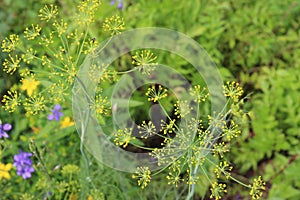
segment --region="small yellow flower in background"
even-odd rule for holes
[[[88,195],[87,200],[93,200],[93,197],[90,195]]]
[[[79,167],[76,165],[70,164],[65,165],[62,169],[61,172],[63,176],[67,176],[73,174],[78,174],[79,170]]]
[[[33,92],[37,89],[37,87],[40,83],[41,82],[37,81],[32,77],[29,77],[21,80],[22,84],[20,88],[22,90],[26,90],[26,91],[29,97],[30,96],[34,93]]]
[[[49,92],[54,95],[53,96],[52,101],[56,104],[58,104],[64,102],[66,98],[67,95],[68,97],[68,84],[66,84],[60,80],[58,81],[57,81],[51,85],[49,91]]]
[[[41,128],[36,127],[32,126],[31,128],[34,134],[38,134],[41,130]]]
[[[68,116],[64,118],[61,123],[61,128],[64,128],[69,127],[74,125],[74,120],[73,122],[69,116]]]
[[[168,181],[168,185],[175,185],[175,187],[178,187],[178,184],[183,181],[184,181],[184,178],[181,178],[181,175],[180,175],[182,171],[181,170],[181,161],[179,160],[177,160],[174,162],[168,167],[169,171],[168,175],[166,177]]]
[[[156,57],[151,51],[147,50],[143,50],[140,52],[136,52],[135,55],[132,56],[133,62],[132,60],[132,64],[134,64],[138,66],[142,65],[155,64],[157,64],[152,62],[157,59],[157,55]]]
[[[85,42],[84,44],[84,48],[85,48],[83,52],[85,53],[83,54],[89,54],[94,57],[97,56],[97,52],[96,51],[98,46],[98,42],[95,38],[91,38],[90,40]]]
[[[193,176],[191,175],[188,177],[187,184],[192,185],[196,184],[198,182],[199,178],[198,176]]]
[[[13,165],[9,163],[5,165],[6,164],[0,163],[0,180],[3,178],[10,179],[11,177],[9,173],[10,169],[11,171],[12,166]]]

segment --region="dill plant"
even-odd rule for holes
[[[160,85],[154,85],[150,86],[145,94],[148,101],[158,104],[168,118],[166,120],[162,120],[158,130],[151,120],[142,121],[137,127],[142,143],[155,136],[163,139],[159,147],[150,147],[143,145],[138,145],[134,142],[136,138],[133,134],[133,129],[119,129],[114,136],[116,145],[126,148],[128,144],[148,151],[158,165],[161,169],[151,172],[148,166],[139,166],[132,178],[137,179],[138,185],[143,189],[147,186],[156,175],[160,174],[164,171],[169,185],[173,185],[176,187],[183,187],[184,183],[188,185],[188,189],[186,199],[192,199],[194,195],[199,179],[204,177],[207,182],[211,185],[210,190],[210,198],[221,199],[227,192],[227,183],[230,179],[242,185],[249,189],[249,195],[254,199],[258,199],[262,196],[265,189],[265,185],[260,176],[254,180],[253,184],[245,183],[232,176],[231,172],[234,167],[226,160],[224,155],[230,151],[231,142],[239,136],[241,132],[238,126],[243,122],[247,113],[242,112],[243,102],[243,90],[237,82],[227,82],[223,87],[223,94],[227,99],[226,105],[221,113],[215,113],[204,118],[191,118],[187,117],[197,104],[196,109],[200,109],[199,104],[204,104],[209,97],[209,93],[207,89],[199,85],[190,88],[189,92],[194,104],[191,104],[187,101],[176,101],[173,106],[175,111],[172,116],[167,113],[162,99],[168,98],[170,91]]]
[[[210,198],[220,199],[227,191],[226,181],[232,180],[248,188],[253,199],[261,198],[265,185],[261,177],[255,178],[252,185],[240,181],[231,175],[233,167],[223,156],[230,151],[230,142],[240,135],[239,125],[244,115],[241,111],[243,103],[242,97],[243,91],[237,82],[229,82],[224,85],[224,96],[228,98],[226,106],[222,113],[216,113],[203,119],[196,118],[185,120],[190,113],[200,109],[199,104],[206,102],[209,96],[207,89],[201,86],[197,85],[190,89],[190,95],[194,100],[194,105],[184,101],[177,101],[174,105],[174,116],[168,115],[161,100],[168,97],[169,91],[161,85],[153,85],[147,90],[146,95],[149,102],[157,103],[167,116],[167,120],[162,120],[158,131],[151,121],[143,121],[137,128],[143,140],[156,136],[162,138],[161,148],[144,147],[131,141],[138,139],[132,135],[133,129],[119,129],[112,137],[116,145],[126,148],[129,144],[148,151],[161,169],[153,172],[146,166],[139,166],[132,178],[137,179],[137,183],[143,190],[150,182],[153,177],[165,171],[168,184],[178,187],[184,184],[188,184],[188,191],[186,199],[191,199],[195,192],[195,186],[200,178],[200,173],[205,176],[210,185]],[[1,45],[2,51],[7,53],[8,57],[3,64],[3,71],[10,75],[18,73],[22,79],[3,97],[3,108],[9,112],[24,111],[27,118],[40,116],[46,119],[55,104],[70,107],[70,100],[71,88],[76,78],[77,71],[86,55],[97,56],[96,51],[99,42],[90,32],[91,24],[95,22],[95,13],[100,5],[98,0],[85,0],[78,3],[76,14],[73,21],[68,21],[60,17],[58,7],[54,5],[46,5],[39,11],[40,23],[29,25],[24,31],[24,35],[19,36],[14,33],[3,40]],[[91,99],[90,106],[96,113],[100,121],[105,121],[105,117],[110,117],[114,108],[104,94],[105,85],[115,83],[119,75],[134,71],[138,71],[144,74],[149,74],[157,66],[154,61],[158,58],[150,51],[143,50],[133,55],[131,59],[134,68],[120,72],[108,66],[98,65],[92,65],[88,75],[100,85],[96,92],[95,99]],[[39,189],[46,188],[53,191],[58,199],[69,198],[76,198],[80,188],[77,178],[79,169],[77,165],[67,165],[63,167],[60,173],[65,180],[53,180],[41,154],[42,150],[32,141],[30,148],[33,154],[40,164],[39,169],[44,175],[38,181]],[[109,33],[111,37],[118,34],[125,29],[124,21],[119,15],[115,15],[103,20],[102,29]],[[60,125],[60,129],[75,125],[69,116],[65,116]],[[81,142],[80,148],[88,168],[88,161]],[[25,193],[22,198],[34,198]],[[101,71],[100,77],[96,75],[93,71]],[[1,167],[10,170],[10,165]],[[100,193],[96,189],[90,193]]]
[[[38,178],[35,184],[36,188],[33,195],[26,193],[22,195],[13,192],[13,189],[8,187],[6,195],[10,198],[33,199],[39,197],[46,199],[52,197],[56,199],[68,199],[79,198],[81,186],[79,179],[79,172],[77,164],[69,164],[61,163],[53,166],[54,161],[48,163],[49,159],[43,147],[50,141],[48,149],[56,148],[60,151],[62,157],[66,157],[66,148],[72,147],[59,147],[52,143],[50,138],[55,137],[60,138],[71,131],[65,131],[67,127],[74,127],[74,122],[70,114],[72,87],[78,69],[87,54],[92,55],[98,42],[91,30],[95,25],[95,15],[101,3],[99,0],[84,0],[77,3],[72,19],[63,17],[63,13],[58,6],[53,4],[45,5],[39,10],[37,23],[27,25],[22,35],[12,34],[6,37],[1,43],[1,50],[8,55],[3,64],[3,71],[10,76],[19,77],[19,81],[12,86],[4,95],[1,101],[3,109],[12,115],[16,113],[28,119],[32,134],[23,134],[18,137],[20,145],[25,146],[22,142],[29,144],[29,148],[34,158],[33,165],[35,169],[32,179]],[[115,35],[126,28],[122,17],[115,15],[109,18],[100,19],[97,23],[103,23],[103,35]],[[11,163],[4,164],[0,162],[1,176],[7,179],[14,175],[8,172],[13,168]],[[10,160],[6,152],[3,158],[3,153],[13,142],[1,141],[0,148],[0,159]],[[106,114],[101,103],[107,102],[100,94],[94,103],[99,114]],[[90,199],[102,198],[98,189],[89,189],[84,197]],[[85,160],[86,158],[82,145],[81,150]],[[50,135],[49,126],[52,130]],[[88,164],[84,167],[89,168]]]

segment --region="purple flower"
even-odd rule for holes
[[[16,167],[17,171],[17,175],[20,176],[22,176],[24,180],[25,179],[30,178],[32,173],[35,171],[33,167],[32,166],[32,160],[31,162],[30,158],[32,155],[32,153],[24,152],[21,150],[19,150],[19,154],[14,155],[14,164],[12,164]]]
[[[117,8],[121,10],[123,9],[124,5],[123,0],[118,0],[118,3]],[[114,5],[116,2],[116,0],[111,0],[110,5]]]
[[[6,131],[10,131],[12,129],[12,125],[10,124],[6,124],[2,125],[1,119],[0,121],[0,138],[5,137],[6,138],[10,137],[9,136]]]
[[[52,120],[56,119],[54,120],[59,121],[61,116],[65,115],[61,112],[59,111],[63,108],[58,104],[57,103],[54,107],[53,111],[52,109],[52,114],[49,114],[48,116],[48,120]]]
[[[52,194],[49,190],[43,197],[42,200],[47,200],[49,196],[49,200]]]
[[[123,8],[123,2],[119,1],[121,2],[119,2],[117,8],[118,6],[118,9],[122,10]]]

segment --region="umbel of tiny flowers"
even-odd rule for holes
[[[5,137],[6,138],[10,137],[9,136],[6,131],[10,131],[12,129],[12,125],[7,123],[2,125],[1,119],[0,121],[0,138]]]
[[[17,175],[23,177],[23,179],[26,179],[31,177],[31,173],[33,173],[35,171],[33,167],[32,166],[32,162],[30,158],[32,155],[32,153],[24,152],[21,150],[19,150],[19,154],[16,154],[14,157],[14,164],[12,164],[16,167],[17,171]]]
[[[237,137],[241,132],[238,125],[243,113],[236,115],[231,108],[234,105],[239,105],[238,109],[242,109],[243,101],[238,99],[243,95],[243,91],[239,84],[234,82],[229,82],[223,87],[224,95],[227,99],[226,107],[220,113],[206,116],[204,124],[202,118],[190,119],[185,118],[193,109],[189,103],[185,101],[178,101],[174,106],[174,114],[180,117],[181,123],[179,128],[175,119],[170,117],[164,108],[161,99],[167,97],[168,91],[161,86],[153,85],[147,89],[146,95],[151,102],[158,103],[165,112],[169,121],[162,120],[160,132],[156,133],[153,129],[150,124],[142,123],[138,128],[141,134],[150,135],[154,134],[164,139],[162,144],[164,148],[144,148],[152,151],[148,154],[157,160],[157,166],[164,166],[162,169],[152,175],[153,176],[161,172],[166,169],[169,173],[166,177],[168,180],[168,184],[172,184],[177,187],[179,183],[185,181],[188,185],[188,194],[186,199],[193,199],[195,185],[200,178],[200,174],[205,175],[211,185],[210,190],[211,194],[210,197],[219,200],[227,193],[226,185],[222,179],[230,179],[250,189],[250,194],[253,199],[258,199],[262,196],[265,189],[265,184],[261,177],[254,179],[253,185],[248,185],[238,180],[231,176],[232,167],[224,158],[224,154],[230,150],[230,143],[232,139]],[[147,186],[151,179],[150,173],[147,167],[139,166],[133,178],[138,179],[138,185],[143,188]],[[205,88],[200,86],[195,86],[190,90],[195,102],[200,103],[205,102],[209,94]],[[127,134],[126,140],[126,144],[130,143],[130,138]],[[135,147],[143,148],[142,146],[131,143]],[[210,176],[211,172],[215,175]]]
[[[104,31],[109,32],[110,32],[111,36],[113,36],[121,33],[122,30],[125,30],[125,24],[123,18],[117,15],[113,16],[109,17],[111,18],[106,18],[102,26]]]
[[[131,63],[137,66],[136,69],[138,69],[142,74],[146,74],[150,75],[152,70],[154,70],[157,63],[154,62],[157,58],[151,51],[147,50],[143,50],[139,52],[134,53],[136,54],[132,56],[133,61]]]
[[[48,115],[48,120],[52,121],[53,120],[59,121],[60,119],[64,114],[61,112],[59,111],[63,108],[58,104],[57,103],[54,107],[54,109],[53,109],[51,114]]]
[[[136,171],[136,174],[132,175],[133,180],[134,179],[138,179],[138,185],[143,189],[147,186],[151,179],[150,173],[151,175],[151,173],[148,167],[138,167]]]
[[[265,187],[266,183],[263,181],[261,176],[257,177],[259,178],[255,178],[253,183],[251,187],[250,194],[252,197],[252,199],[260,199],[262,196],[263,194],[262,190],[263,192],[266,188]]]

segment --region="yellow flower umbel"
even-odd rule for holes
[[[138,179],[138,185],[141,186],[142,189],[144,189],[151,180],[151,176],[150,175],[151,173],[148,167],[138,167],[136,171],[136,175],[132,175],[133,180],[134,179]]]
[[[16,70],[17,69],[20,67],[21,58],[18,57],[18,55],[14,55],[16,56],[14,57],[9,54],[9,58],[11,59],[5,59],[5,61],[3,63],[3,71],[4,71],[9,74],[12,75]]]
[[[136,52],[134,56],[132,56],[133,62],[132,60],[132,64],[136,65],[138,67],[136,67],[142,74],[146,74],[150,75],[151,71],[155,69],[155,65],[157,65],[158,64],[153,62],[158,58],[150,51],[148,50],[143,50],[140,52]]]
[[[228,152],[229,152],[228,146],[224,144],[226,143],[222,142],[219,142],[221,143],[217,143],[213,145],[213,151],[212,149],[213,154],[215,157],[218,156],[221,158],[223,158],[225,153]]]
[[[61,128],[64,128],[69,127],[74,125],[74,123],[69,116],[68,116],[64,118],[61,123]]]
[[[218,184],[217,182],[214,182],[212,185],[211,190],[210,188],[211,192],[210,198],[215,198],[215,200],[217,200],[221,199],[221,198],[224,192],[225,193],[228,191],[224,188],[226,188],[226,184],[220,184],[222,183]]]
[[[73,174],[78,174],[79,170],[79,167],[76,165],[69,164],[65,165],[62,169],[61,172],[63,176],[67,176]]]
[[[225,179],[229,179],[231,174],[229,171],[231,171],[233,167],[229,165],[226,161],[223,161],[222,163],[222,160],[219,164],[219,166],[216,166],[216,168],[214,170],[215,173],[217,178],[220,178],[221,173],[225,175],[224,176],[227,178]]]
[[[261,176],[258,176],[260,177],[254,179],[253,185],[251,187],[250,194],[253,200],[254,199],[260,199],[262,197],[263,193],[262,191],[266,189],[265,188],[266,183],[263,181]]]
[[[68,25],[62,18],[60,21],[55,20],[53,24],[52,25],[56,28],[56,32],[57,32],[59,37],[66,32],[67,28],[67,24]]]
[[[209,94],[206,88],[204,87],[199,86],[201,85],[198,85],[194,86],[195,87],[189,89],[190,95],[193,97],[195,97],[195,101],[198,103],[204,102],[208,98]]]
[[[60,80],[58,80],[50,86],[49,91],[53,96],[52,98],[52,102],[55,104],[60,104],[65,101],[67,96],[69,95],[68,93],[69,85]]]
[[[101,82],[115,80],[116,78],[116,73],[115,75],[114,71],[109,70],[107,65],[101,64],[103,65],[97,65],[93,64],[92,66],[91,64],[88,74],[91,80],[95,83],[96,83],[100,84]]]
[[[163,88],[160,84],[158,87],[158,89],[156,89],[155,85],[151,85],[153,86],[150,88],[149,87],[146,93],[146,96],[148,96],[148,101],[153,101],[154,103],[166,97],[167,97],[168,93],[167,95],[167,89]]]
[[[31,96],[33,93],[37,88],[37,87],[40,83],[40,82],[35,80],[34,77],[29,77],[21,80],[22,84],[20,88],[22,90],[26,90],[28,96]]]
[[[174,105],[175,109],[175,113],[173,114],[177,115],[178,118],[183,118],[190,114],[193,109],[194,108],[190,106],[188,101],[186,100],[182,101],[177,101]]]
[[[97,116],[98,115],[108,115],[110,107],[109,102],[107,97],[102,97],[102,95],[100,94],[95,97],[95,101],[91,103],[90,108],[94,110]]]
[[[242,131],[238,130],[238,125],[232,120],[231,119],[229,127],[228,127],[225,122],[223,127],[222,128],[222,132],[223,130],[222,136],[226,141],[230,141],[232,139],[237,137],[241,132]]]
[[[31,48],[29,49],[28,50],[27,48],[26,53],[25,52],[22,56],[23,61],[28,64],[30,64],[33,59],[34,61],[35,56],[37,52],[38,51],[36,51]]]
[[[48,33],[50,34],[43,34],[41,37],[41,42],[38,43],[41,45],[45,45],[43,46],[47,47],[52,44],[53,44],[54,40],[53,39],[53,33]]]
[[[144,120],[140,126],[138,126],[139,132],[140,135],[141,133],[141,138],[146,139],[149,137],[150,137],[156,134],[156,128],[154,124],[153,125],[152,121],[149,121],[147,124]]]
[[[26,115],[35,115],[39,113],[40,111],[44,111],[46,106],[45,105],[45,98],[43,96],[39,95],[38,96],[34,95],[33,97],[27,98],[26,98],[24,103],[23,104],[25,108],[26,112]]]
[[[39,13],[38,17],[39,16],[41,20],[45,20],[47,22],[52,19],[55,19],[57,14],[58,14],[58,10],[57,6],[55,6],[51,4],[52,5],[45,5],[44,8],[40,9]]]
[[[10,53],[10,52],[15,50],[19,43],[19,39],[20,40],[18,35],[14,34],[10,35],[7,39],[7,37],[2,41],[2,45],[1,46],[2,52],[5,52]]]
[[[160,131],[163,131],[164,134],[171,133],[175,130],[175,119],[171,120],[170,120],[169,124],[163,120],[160,121],[162,122]]]
[[[130,142],[130,140],[135,139],[135,137],[131,136],[132,130],[132,128],[129,129],[129,131],[126,127],[124,130],[118,130],[116,134],[115,132],[115,136],[114,143],[115,141],[116,145],[121,146],[124,148],[126,148]]]
[[[9,111],[10,112],[14,112],[19,105],[20,105],[21,101],[20,96],[17,91],[13,90],[11,90],[6,93],[9,95],[4,95],[3,98],[2,102],[4,103],[3,107],[4,109]]]
[[[112,36],[115,35],[119,34],[122,30],[125,30],[125,24],[123,18],[119,17],[121,16],[116,15],[109,18],[106,18],[104,22],[103,27],[104,31],[112,32],[111,33]]]
[[[39,27],[39,25],[34,26],[32,23],[31,27],[27,27],[24,32],[24,37],[29,40],[33,40],[34,39],[38,36],[40,35],[41,27]]]
[[[234,101],[232,102],[238,102],[243,93],[243,91],[242,87],[240,87],[239,83],[232,81],[234,82],[230,82],[228,81],[223,87],[223,92],[226,98],[227,97],[228,97]]]
[[[11,177],[9,173],[10,169],[11,171],[12,166],[13,165],[9,163],[5,165],[6,164],[0,163],[0,180],[3,178],[8,179],[12,178]]]
[[[76,7],[78,8],[77,15],[77,22],[78,24],[87,25],[93,23],[95,20],[95,13],[98,9],[101,3],[99,0],[86,0],[84,1],[80,1],[79,5]]]
[[[169,172],[167,176],[166,177],[168,181],[169,186],[171,184],[176,186],[174,187],[178,187],[178,184],[183,181],[184,181],[184,179],[180,177],[181,171],[181,162],[182,161],[178,160],[172,164],[169,168]]]

